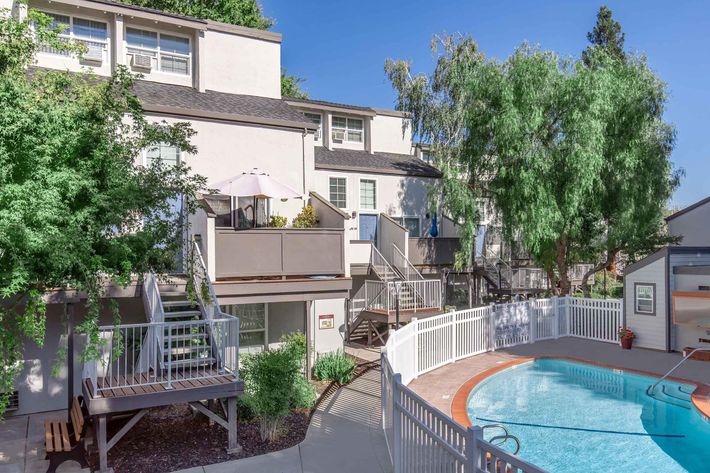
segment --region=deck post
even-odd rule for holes
[[[231,454],[239,453],[243,448],[238,444],[238,425],[237,402],[237,397],[233,396],[228,398],[227,403],[227,412],[228,434],[228,445],[227,452]]]
[[[99,473],[113,473],[113,469],[108,468],[108,461],[107,456],[108,452],[107,437],[107,419],[105,414],[94,416],[95,425],[96,439],[99,452]]]
[[[464,470],[467,473],[476,473],[482,465],[481,464],[482,454],[480,450],[480,443],[483,439],[483,432],[481,426],[470,426],[467,430],[467,440],[465,449],[466,463]]]

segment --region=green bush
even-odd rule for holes
[[[303,375],[303,369],[307,348],[305,336],[300,331],[284,336],[281,340],[283,344],[281,348],[243,356],[240,373],[244,382],[245,393],[239,405],[240,413],[248,417],[255,417],[259,419],[261,440],[275,441],[284,419],[292,409],[310,409],[316,402],[316,390]]]
[[[291,404],[293,409],[311,409],[315,404],[317,398],[317,394],[314,386],[307,380],[305,376],[298,376],[294,384],[293,391],[292,402]]]
[[[291,352],[281,349],[264,351],[259,353],[244,355],[241,372],[245,388],[244,403],[259,420],[262,440],[274,441],[283,423],[284,418],[290,413],[294,389],[299,372],[299,367]]]
[[[286,217],[278,215],[273,215],[272,217],[271,215],[269,222],[268,227],[277,228],[282,228],[286,227],[288,220]]]
[[[293,219],[292,226],[295,228],[314,228],[319,222],[316,212],[313,206],[309,204],[302,208],[302,209],[298,215]]]
[[[352,380],[357,365],[354,359],[346,355],[343,352],[339,351],[321,356],[316,362],[313,369],[315,378],[326,381],[334,381],[342,385],[346,384]]]

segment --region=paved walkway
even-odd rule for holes
[[[380,370],[371,370],[325,399],[314,414],[305,439],[302,443],[289,449],[264,455],[183,470],[178,473],[360,473],[389,473],[391,469],[384,436],[381,430],[380,391]],[[45,473],[49,462],[44,460],[44,448],[43,439],[45,418],[61,418],[62,412],[13,417],[0,424],[0,473]],[[66,462],[58,468],[57,473],[86,473],[74,462]]]
[[[177,473],[362,473],[390,473],[391,469],[384,436],[381,430],[380,383],[380,370],[371,370],[347,386],[340,389],[321,404],[314,414],[305,439],[302,443],[289,449],[264,455],[183,470]]]
[[[545,355],[567,356],[589,361],[626,368],[650,372],[663,375],[683,358],[680,354],[637,348],[630,350],[623,350],[619,345],[568,337],[544,341],[499,350],[471,357],[442,367],[421,376],[409,384],[409,387],[445,413],[451,416],[451,403],[456,392],[462,384],[480,372],[517,358]],[[710,384],[710,362],[688,360],[675,372],[674,376],[704,383]]]

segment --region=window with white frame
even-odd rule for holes
[[[371,179],[360,179],[360,208],[364,210],[376,210],[376,181]]]
[[[133,64],[136,64],[135,56],[149,56],[151,65],[150,69],[154,68],[161,72],[183,75],[190,75],[191,53],[191,46],[189,38],[154,31],[132,28],[126,28],[126,35],[127,53],[135,58]]]
[[[363,142],[363,120],[361,119],[349,118],[337,116],[332,116],[332,138],[334,141]]]
[[[409,237],[415,238],[419,238],[421,235],[421,225],[419,217],[399,217],[394,219],[401,225],[409,231]]]
[[[320,137],[322,121],[322,115],[318,113],[306,112],[304,112],[305,117],[310,121],[315,124],[319,126],[318,127],[315,138],[317,141]]]
[[[329,177],[329,199],[332,204],[339,208],[346,208],[347,204],[346,193],[346,177]]]
[[[635,313],[646,315],[655,315],[655,284],[636,283],[634,286],[635,294]]]
[[[73,40],[81,44],[85,47],[86,51],[81,54],[82,59],[92,61],[101,62],[105,59],[103,54],[107,51],[108,37],[108,30],[107,23],[88,19],[75,17],[68,15],[50,12],[41,12],[53,18],[49,29],[60,31],[59,38],[65,41]],[[44,53],[63,56],[69,56],[71,52],[44,45],[39,48],[39,51]]]
[[[222,305],[221,308],[225,313],[239,317],[240,321],[239,338],[239,347],[240,351],[253,352],[261,351],[267,346],[268,338],[268,315],[267,304],[263,303],[253,303],[251,304],[229,305]]]
[[[179,147],[167,144],[162,144],[161,144],[148,148],[145,152],[145,166],[151,166],[153,162],[158,161],[164,166],[174,166],[180,163],[180,151]]]

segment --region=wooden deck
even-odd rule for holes
[[[144,408],[235,396],[240,396],[243,391],[243,383],[231,374],[223,374],[214,369],[208,368],[200,371],[200,377],[196,375],[195,370],[174,370],[171,375],[171,382],[169,387],[166,377],[157,382],[151,379],[151,374],[147,373],[126,376],[115,376],[110,380],[106,378],[97,377],[97,386],[101,389],[96,389],[90,379],[83,379],[82,388],[90,415],[121,412],[140,408]]]
[[[175,390],[188,389],[234,383],[236,378],[230,374],[221,374],[214,369],[201,370],[202,377],[196,377],[177,371],[172,374],[171,389],[169,389],[166,381],[155,381],[153,375],[144,373],[133,376],[115,376],[111,379],[98,377],[97,382],[99,390],[98,394],[92,390],[92,397],[110,398],[115,397],[147,394]],[[115,388],[101,389],[101,386],[121,386]]]

